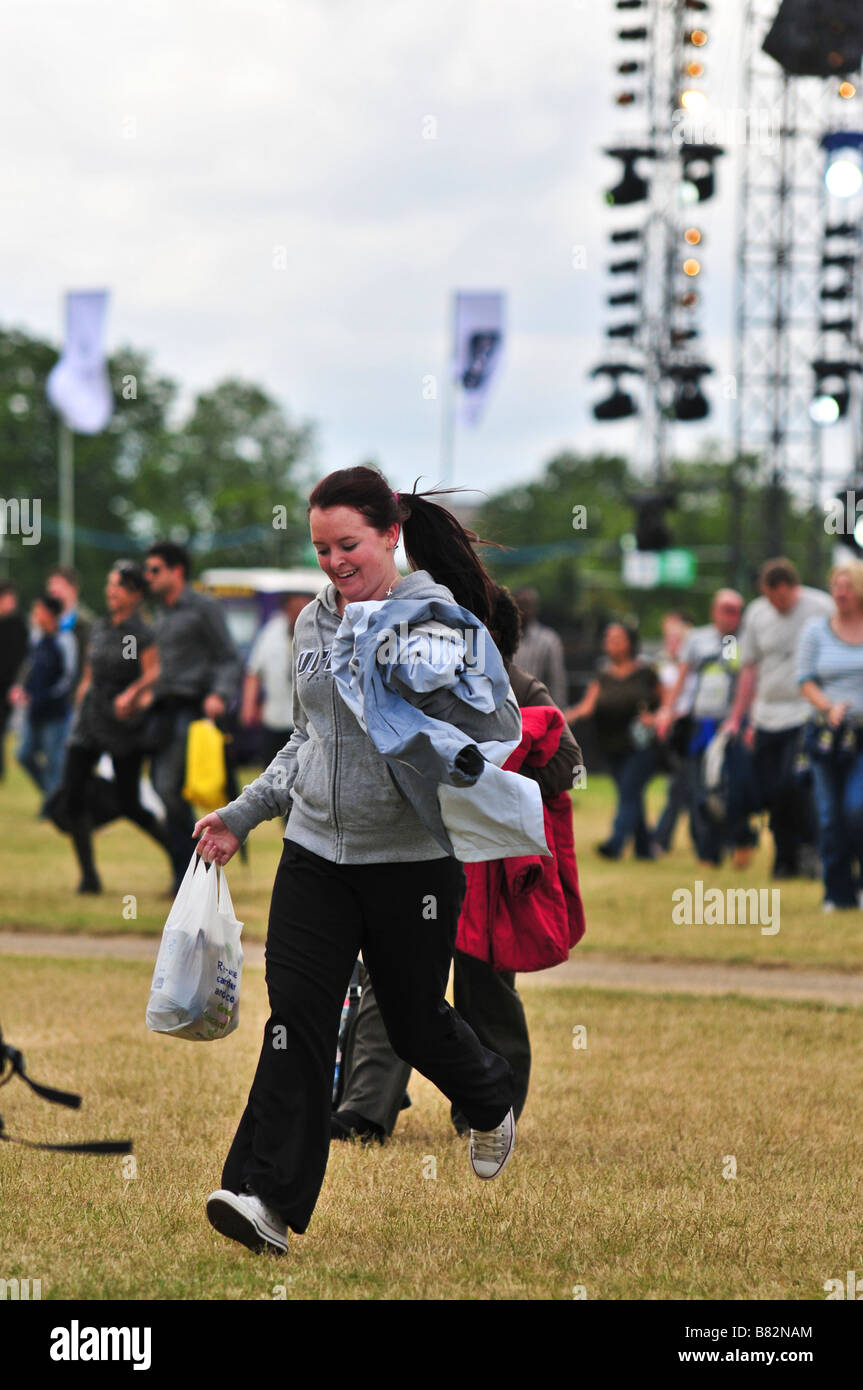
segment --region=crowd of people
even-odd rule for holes
[[[579,702],[568,705],[563,646],[557,634],[539,621],[539,594],[529,587],[515,592],[520,631],[511,663],[540,681],[569,724],[590,720],[604,766],[616,788],[617,806],[610,832],[595,848],[606,859],[619,859],[631,844],[636,858],[649,861],[669,852],[679,820],[685,816],[696,857],[704,866],[748,866],[758,841],[758,816],[767,811],[774,845],[773,878],[824,877],[826,910],[856,905],[863,885],[854,859],[860,772],[853,754],[859,719],[857,628],[861,569],[853,560],[831,571],[829,593],[803,585],[792,562],[780,557],[762,566],[759,595],[748,604],[734,589],[719,589],[712,601],[709,624],[695,627],[686,610],[671,611],[662,618],[662,648],[655,662],[640,655],[640,634],[627,620],[609,621],[602,638],[603,659]],[[199,716],[258,727],[262,765],[271,763],[293,732],[291,634],[308,597],[292,596],[258,634],[244,669],[217,602],[191,587],[188,554],[174,542],[159,542],[139,562],[117,561],[105,577],[105,615],[98,618],[81,603],[77,572],[63,564],[52,569],[25,622],[13,583],[0,583],[0,778],[9,716],[21,706],[18,759],[40,791],[42,811],[69,832],[80,866],[79,892],[99,892],[101,885],[93,858],[92,831],[110,815],[127,817],[162,846],[170,862],[174,891],[187,866],[195,814],[183,795],[187,728]],[[644,792],[658,773],[668,777],[665,806],[653,827],[647,825]],[[110,806],[104,806],[105,784],[92,773],[105,753],[114,770]],[[147,759],[156,800],[141,804],[141,772]]]
[[[793,563],[781,556],[763,563],[759,576],[760,595],[748,603],[734,590],[720,589],[713,598],[710,624],[695,627],[686,611],[669,612],[663,619],[663,649],[655,665],[639,656],[638,634],[622,621],[608,623],[603,640],[605,660],[580,701],[564,710],[569,723],[592,718],[598,743],[617,790],[617,808],[610,836],[595,847],[604,858],[619,859],[631,842],[636,857],[652,861],[669,852],[676,824],[685,811],[695,855],[704,867],[720,865],[728,855],[736,868],[748,867],[758,840],[758,819],[767,812],[773,845],[772,877],[777,880],[824,877],[824,911],[863,906],[863,564],[853,559],[832,568],[827,592],[803,585]],[[654,828],[647,826],[645,788],[658,771],[668,775],[666,804]]]
[[[80,603],[78,573],[64,565],[52,570],[26,621],[18,609],[18,595],[12,583],[0,584],[0,720],[4,736],[11,712],[21,707],[21,732],[16,756],[41,793],[40,814],[69,832],[80,867],[79,893],[100,893],[101,883],[93,857],[92,830],[117,815],[129,819],[162,846],[171,869],[170,896],[174,896],[192,855],[195,813],[184,795],[188,728],[198,717],[225,721],[239,701],[244,668],[217,601],[191,587],[188,551],[171,541],[153,544],[141,563],[120,559],[110,567],[104,586],[105,616],[96,616]],[[249,723],[261,720],[268,759],[292,732],[272,661],[282,658],[281,686],[290,687],[290,617],[281,613],[263,630],[247,672],[241,715]],[[141,803],[141,772],[148,759],[155,806]],[[110,758],[112,778],[93,777],[94,771],[105,754]],[[268,705],[252,683],[266,670]],[[277,710],[278,729],[267,723]],[[294,599],[289,612],[299,611]]]

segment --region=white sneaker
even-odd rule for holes
[[[515,1140],[515,1123],[513,1110],[511,1108],[501,1124],[491,1131],[470,1130],[470,1162],[474,1174],[481,1179],[492,1179],[499,1175],[511,1157]]]
[[[207,1201],[207,1215],[212,1226],[220,1233],[246,1246],[257,1253],[265,1251],[281,1254],[287,1253],[288,1247],[286,1223],[258,1197],[249,1193],[239,1195],[226,1190],[218,1190],[211,1194]]]
[[[824,900],[821,909],[823,913],[831,913],[837,910],[836,904],[830,900]]]

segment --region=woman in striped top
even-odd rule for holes
[[[806,747],[812,759],[823,878],[825,887],[824,911],[863,906],[863,563],[851,562],[837,566],[830,572],[830,592],[836,606],[832,616],[811,618],[803,630],[798,651],[797,674],[801,692],[818,712],[806,727]]]

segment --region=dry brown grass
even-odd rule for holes
[[[450,1132],[446,1102],[426,1081],[413,1077],[413,1104],[385,1149],[335,1145],[319,1206],[306,1236],[294,1238],[286,1260],[256,1257],[212,1233],[203,1214],[253,1073],[266,1007],[262,972],[247,970],[240,1030],[219,1044],[197,1045],[148,1034],[142,1026],[150,969],[135,963],[6,958],[1,1016],[7,1040],[23,1049],[36,1079],[82,1091],[86,1104],[79,1114],[47,1106],[15,1082],[0,1092],[7,1128],[14,1134],[46,1139],[135,1136],[138,1177],[126,1181],[118,1158],[68,1157],[0,1145],[0,1277],[42,1279],[43,1298],[261,1299],[283,1286],[288,1298],[570,1299],[577,1284],[593,1299],[819,1299],[826,1279],[863,1267],[860,1227],[860,1011],[813,1005],[524,987],[535,1056],[533,1084],[512,1162],[497,1182],[481,1184],[469,1173],[465,1145]],[[587,1026],[587,1049],[571,1047],[576,1024]],[[722,1177],[728,1155],[736,1158],[737,1178]]]

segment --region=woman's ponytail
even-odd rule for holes
[[[456,602],[466,608],[488,626],[495,602],[495,585],[473,548],[473,543],[490,544],[481,539],[476,532],[464,527],[448,509],[429,500],[433,497],[464,489],[432,489],[429,493],[399,493],[398,506],[406,554],[413,569],[425,569],[437,582],[451,589]]]

